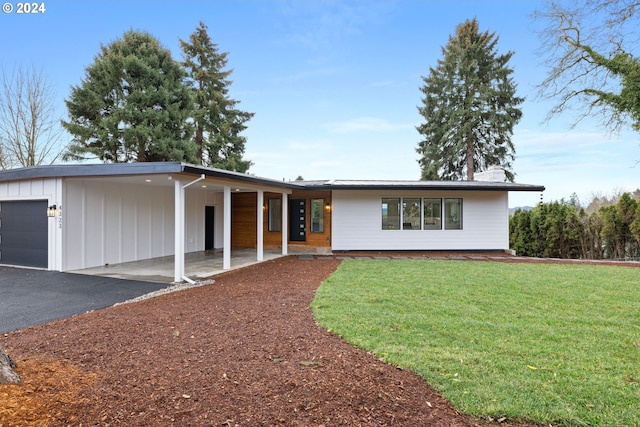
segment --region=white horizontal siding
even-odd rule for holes
[[[509,246],[508,241],[508,192],[452,191],[448,192],[438,191],[389,191],[367,190],[360,191],[334,190],[332,194],[332,250],[507,250]],[[381,201],[383,197],[457,198],[463,198],[463,230],[382,230]]]

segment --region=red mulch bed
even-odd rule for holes
[[[19,426],[433,426],[463,426],[494,425],[487,421],[473,420],[459,412],[415,374],[381,362],[369,353],[353,347],[315,323],[309,305],[319,284],[337,268],[339,260],[328,258],[309,260],[287,257],[216,276],[216,283],[161,296],[140,302],[113,307],[29,328],[0,337],[0,343],[18,364],[18,372],[23,379],[22,385],[0,386],[0,427]],[[500,425],[526,425],[507,422]]]

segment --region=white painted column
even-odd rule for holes
[[[264,261],[264,244],[263,240],[264,234],[264,194],[263,190],[258,190],[257,193],[257,261]]]
[[[175,205],[174,210],[175,221],[174,228],[174,238],[175,242],[174,257],[174,282],[181,282],[185,272],[184,269],[184,231],[185,227],[184,218],[184,190],[180,181],[175,179],[174,184],[175,189],[174,202]]]
[[[223,259],[223,269],[230,269],[231,267],[231,195],[231,190],[230,186],[224,186],[223,211]]]
[[[282,255],[288,255],[288,194],[282,192],[282,207],[281,205],[282,213],[282,224],[281,228],[282,232]]]

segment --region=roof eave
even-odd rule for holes
[[[305,185],[302,187],[306,189],[323,190],[403,190],[417,190],[426,191],[441,190],[464,191],[508,191],[541,192],[545,191],[545,186],[523,184],[505,185],[466,185],[462,184],[456,185],[439,185],[435,184],[419,185],[346,185],[323,184],[317,185]]]

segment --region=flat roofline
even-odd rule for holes
[[[254,176],[236,172],[177,162],[138,162],[134,163],[84,164],[46,165],[0,171],[0,182],[42,178],[94,177],[123,176],[158,174],[178,174],[182,173],[227,179],[262,185],[268,185],[290,189],[300,187],[292,183]]]
[[[50,178],[116,176],[159,174],[177,174],[181,173],[211,177],[261,185],[266,185],[289,189],[338,190],[429,190],[504,191],[522,191],[541,192],[545,190],[545,186],[502,182],[476,181],[417,181],[395,180],[333,180],[311,181],[283,181],[214,168],[207,167],[179,162],[138,162],[132,163],[46,165],[0,171],[0,182],[12,181],[39,178]]]
[[[391,189],[402,190],[453,190],[458,191],[462,190],[469,191],[518,191],[541,192],[545,190],[545,186],[504,182],[472,181],[340,181],[339,180],[322,182],[316,181],[306,183],[300,182],[305,188],[323,190],[387,190]]]

